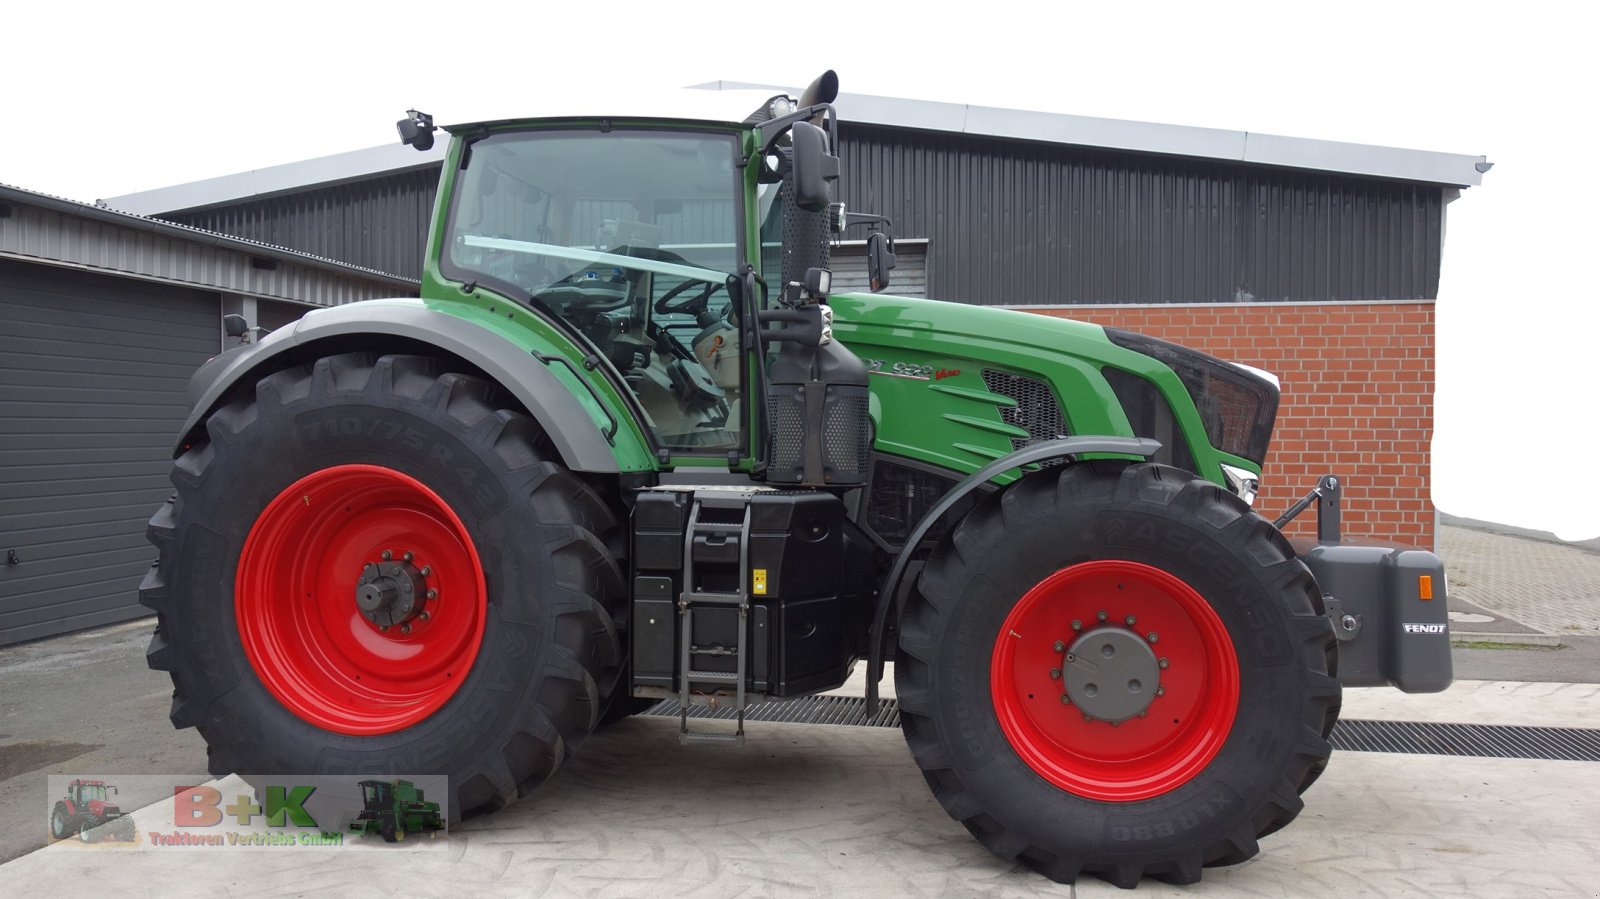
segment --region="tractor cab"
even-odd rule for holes
[[[619,129],[554,124],[488,134],[471,144],[471,155],[457,176],[439,267],[448,278],[475,282],[522,297],[592,347],[600,364],[609,364],[637,401],[655,439],[667,450],[725,451],[741,449],[747,420],[736,277],[742,261],[740,143],[735,132]]]
[[[517,298],[586,353],[581,366],[619,393],[655,457],[671,464],[721,464],[786,483],[841,487],[861,484],[868,430],[865,367],[831,336],[829,244],[851,220],[830,196],[839,161],[833,154],[832,73],[797,102],[786,96],[765,98],[744,120],[559,117],[450,126],[456,145],[441,194],[441,225],[433,236],[441,282]],[[399,128],[409,144],[432,146],[432,119],[415,112]],[[823,447],[826,432],[849,445]],[[886,269],[873,276],[875,286],[887,283]]]
[[[108,795],[116,793],[116,787],[108,786],[102,781],[75,780],[68,785],[68,797],[76,804],[92,807],[92,803],[105,803],[108,799]]]

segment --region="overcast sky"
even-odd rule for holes
[[[1600,314],[1592,272],[1600,230],[1591,209],[1600,68],[1594,44],[1600,17],[1584,3],[1138,3],[973,4],[589,3],[177,3],[27,3],[7,10],[0,181],[87,201],[393,141],[393,121],[412,105],[450,121],[452,109],[495,101],[512,115],[543,94],[646,86],[666,88],[719,79],[803,85],[825,67],[837,69],[845,91],[1251,131],[1489,156],[1496,168],[1450,207],[1440,291],[1434,497],[1447,513],[1554,531],[1571,540],[1600,537],[1600,478],[1587,471],[1600,444],[1597,403]]]

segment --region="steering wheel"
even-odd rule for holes
[[[692,280],[686,280],[669,290],[655,302],[654,309],[657,314],[688,314],[697,315],[706,309],[711,295],[724,286],[724,282],[703,282]],[[690,288],[701,284],[706,285],[699,293],[689,299],[676,303],[670,302]]]

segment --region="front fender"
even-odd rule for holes
[[[414,299],[369,301],[313,310],[289,328],[281,329],[257,343],[230,350],[209,361],[196,372],[189,387],[193,408],[185,423],[173,455],[181,453],[205,419],[230,391],[256,373],[270,372],[286,361],[282,357],[313,344],[326,343],[329,353],[339,352],[355,338],[402,338],[422,343],[471,363],[512,395],[542,427],[569,469],[602,474],[651,469],[653,459],[646,441],[627,416],[611,411],[558,348],[529,331],[520,342],[462,316],[434,309]]]
[[[877,709],[878,683],[882,676],[885,659],[884,637],[892,610],[897,610],[901,600],[901,586],[908,567],[919,546],[939,520],[966,498],[1000,475],[1023,466],[1085,454],[1119,454],[1148,459],[1161,450],[1161,444],[1153,439],[1106,436],[1073,436],[1038,442],[1015,451],[970,474],[955,485],[927,512],[910,533],[879,590],[869,635],[867,685],[867,712],[872,715]]]

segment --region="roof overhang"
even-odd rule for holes
[[[927,131],[1040,142],[1108,150],[1293,168],[1461,187],[1478,186],[1488,166],[1485,157],[1233,131],[860,94],[841,94],[834,105],[842,121]],[[423,153],[397,143],[109,198],[102,204],[141,215],[169,214],[369,178],[437,164],[446,152],[443,141]],[[512,117],[469,110],[452,111],[451,119],[475,124],[542,118],[647,118],[728,123],[739,123],[775,94],[798,92],[782,86],[719,81],[674,91],[646,91],[602,98],[579,93],[548,97]]]
[[[380,287],[402,294],[414,293],[418,285],[416,280],[286,248],[164,221],[96,205],[87,204],[0,183],[0,207],[18,206],[32,207],[75,220],[166,239],[176,243],[206,246],[236,253],[245,259],[267,261],[266,269],[270,270],[271,264],[281,262]],[[57,247],[40,243],[19,230],[15,239],[29,251],[22,255],[61,262],[74,262],[61,253],[77,249],[89,242],[80,238]],[[0,254],[6,250],[6,241],[0,239]],[[9,218],[12,211],[8,208],[0,219]]]
[[[840,95],[835,104],[840,120],[912,129],[1053,143],[1103,149],[1211,159],[1237,163],[1278,166],[1466,187],[1480,185],[1488,161],[1483,157],[1235,131],[848,93]],[[710,91],[769,92],[781,89],[773,86],[721,81],[695,86]]]

